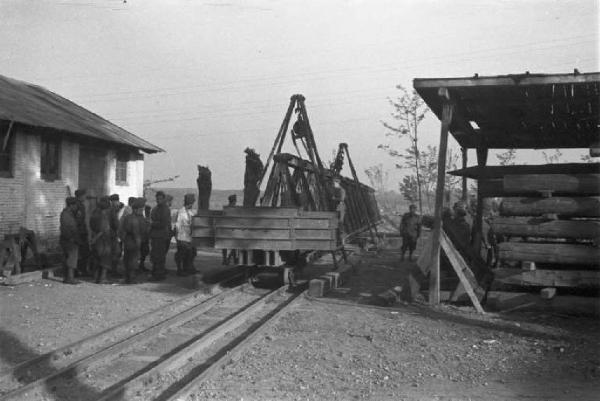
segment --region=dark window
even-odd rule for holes
[[[0,124],[0,177],[8,178],[12,177],[12,164],[13,159],[15,130],[8,124]]]
[[[51,137],[49,133],[42,136],[41,143],[41,178],[45,180],[52,181],[59,178],[59,173],[60,139]]]
[[[128,155],[124,154],[117,154],[116,167],[115,181],[116,185],[127,185]]]

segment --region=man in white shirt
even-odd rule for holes
[[[192,218],[193,216],[192,207],[195,202],[195,194],[186,194],[184,197],[184,205],[177,213],[177,219],[175,224],[176,230],[177,252],[178,254],[176,258],[177,264],[177,274],[181,276],[195,273],[193,262],[196,255],[196,250],[192,245]]]

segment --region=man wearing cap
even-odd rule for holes
[[[124,217],[133,213],[133,206],[134,202],[139,198],[133,197],[129,197],[128,199],[128,203],[127,205],[123,207],[119,220],[120,222],[122,221]]]
[[[80,275],[84,276],[89,275],[88,268],[90,253],[86,213],[85,197],[86,193],[86,189],[78,189],[75,191],[75,195],[77,202],[77,209],[75,213],[80,240],[78,254],[77,269]]]
[[[235,261],[237,255],[235,249],[230,250],[226,249],[222,249],[222,264],[224,265],[228,265],[230,260],[234,260]],[[225,206],[227,207],[235,207],[237,202],[237,198],[236,194],[231,194],[233,195],[228,196],[228,205]]]
[[[346,211],[345,198],[346,200],[346,193],[345,189],[341,185],[341,177],[336,175],[333,179],[333,195],[332,199],[335,210],[338,211],[339,217],[339,231],[340,241],[343,241],[344,233],[344,222]]]
[[[150,241],[149,237],[151,225],[151,206],[145,204],[147,199],[143,198],[138,198],[143,202],[144,206],[143,211],[144,221],[144,225],[140,254],[140,258],[138,268],[139,272],[146,272],[150,270],[145,267],[145,261],[150,252]]]
[[[80,237],[76,215],[78,207],[76,197],[68,197],[66,200],[66,206],[61,213],[60,218],[60,244],[63,251],[65,269],[64,274],[63,282],[69,284],[77,284],[74,278],[74,271],[77,266]]]
[[[165,264],[166,254],[168,250],[168,241],[171,235],[171,216],[169,207],[167,206],[165,193],[159,190],[156,194],[156,199],[157,205],[151,210],[151,219],[150,238],[151,248],[150,255],[153,267],[152,273],[153,279],[158,281],[166,279],[166,271]]]
[[[112,233],[110,221],[112,213],[109,197],[104,196],[99,199],[96,209],[92,213],[90,217],[90,227],[91,235],[90,244],[92,252],[92,256],[95,260],[96,270],[94,273],[96,283],[105,283],[107,280],[107,272],[111,265],[112,255]]]
[[[177,264],[177,275],[185,275],[194,273],[193,260],[196,254],[196,250],[192,245],[192,207],[195,202],[195,194],[186,194],[184,197],[184,205],[177,213],[177,219],[175,224],[176,230],[177,251],[178,257],[176,258]]]
[[[402,217],[400,225],[400,233],[402,237],[401,256],[401,260],[404,260],[404,257],[407,250],[409,251],[409,261],[412,261],[412,256],[417,244],[417,241],[421,233],[421,218],[416,212],[416,206],[412,203],[409,207],[409,212],[405,213]]]
[[[120,223],[119,236],[123,245],[124,253],[125,283],[130,284],[134,283],[134,270],[138,263],[140,256],[140,251],[143,234],[145,227],[145,221],[143,215],[144,202],[140,199],[133,198],[131,203],[132,213],[123,217]]]
[[[109,197],[111,207],[110,210],[109,220],[111,231],[111,274],[118,277],[118,267],[122,253],[122,245],[118,233],[120,217],[123,213],[124,205],[120,201],[119,194],[114,194]]]

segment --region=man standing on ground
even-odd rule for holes
[[[196,254],[196,250],[192,245],[192,207],[195,202],[195,196],[192,194],[186,194],[184,197],[184,206],[178,210],[176,224],[176,230],[177,252],[179,256],[177,259],[177,274],[181,276],[194,273],[193,260]]]
[[[118,276],[118,267],[122,253],[122,245],[118,236],[119,223],[124,207],[123,203],[120,202],[118,193],[109,196],[110,202],[110,217],[109,222],[111,230],[111,274],[114,276]]]
[[[230,260],[236,260],[236,251],[237,250],[233,249],[230,251],[227,249],[222,249],[222,264],[224,265],[228,265]],[[231,194],[233,195],[228,196],[228,203],[229,204],[224,207],[235,207],[237,203],[237,198],[236,194]]]
[[[416,212],[416,206],[412,203],[409,207],[409,211],[403,215],[400,226],[400,233],[402,237],[401,260],[404,260],[404,257],[407,250],[409,251],[409,261],[412,261],[412,256],[417,244],[417,241],[421,233],[421,218]]]
[[[69,284],[77,284],[74,278],[74,272],[77,266],[80,237],[77,222],[76,215],[78,207],[76,197],[68,197],[66,200],[66,206],[61,213],[60,218],[60,244],[63,251],[65,272],[64,273],[63,282]]]
[[[346,211],[345,198],[346,200],[346,193],[345,189],[341,185],[341,177],[336,175],[333,179],[333,193],[332,199],[335,210],[339,212],[339,221],[338,225],[339,229],[340,242],[342,242],[344,238],[345,227],[344,222]]]
[[[126,285],[134,283],[134,270],[139,262],[143,231],[145,228],[145,223],[143,215],[144,202],[139,199],[135,199],[129,204],[132,208],[132,213],[123,217],[120,224],[119,235],[123,244],[124,254],[125,280]]]
[[[110,220],[112,212],[110,205],[110,200],[106,195],[99,199],[97,207],[92,213],[90,219],[91,240],[90,243],[92,251],[92,256],[95,260],[96,271],[94,272],[95,276],[95,283],[107,283],[107,272],[110,267],[112,258],[112,232],[110,224]]]
[[[80,237],[78,254],[77,269],[80,275],[85,276],[89,274],[89,261],[90,253],[88,233],[86,217],[86,210],[85,201],[86,189],[78,189],[75,191],[75,195],[77,202],[77,209],[75,213],[75,216],[77,223],[78,232]]]
[[[171,216],[169,207],[167,206],[165,193],[159,190],[156,194],[156,200],[157,204],[151,212],[151,225],[150,236],[151,248],[150,255],[153,267],[152,274],[154,280],[159,281],[166,279],[166,272],[165,263],[168,241],[171,235]]]
[[[151,219],[150,217],[152,208],[148,205],[145,205],[146,200],[145,198],[139,198],[145,206],[143,209],[144,225],[141,247],[139,264],[138,269],[141,272],[146,272],[150,270],[145,267],[145,261],[150,252],[150,241],[149,236],[151,224]]]

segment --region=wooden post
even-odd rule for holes
[[[435,305],[439,304],[440,296],[439,291],[440,287],[439,272],[440,241],[441,231],[441,216],[444,200],[445,176],[446,158],[449,127],[452,119],[453,110],[453,106],[450,102],[449,94],[447,88],[440,88],[438,92],[439,96],[443,97],[445,101],[443,107],[438,159],[437,182],[434,215],[434,221],[432,237],[432,252],[429,287],[429,305]]]
[[[462,180],[462,200],[463,202],[467,202],[468,198],[467,181],[467,177],[463,175]],[[463,169],[467,168],[468,150],[467,148],[461,147],[462,159],[462,167]]]
[[[473,251],[479,256],[480,253],[482,238],[483,215],[484,203],[484,194],[479,185],[478,184],[476,213],[475,218],[473,222],[472,233],[472,240],[471,242]],[[485,167],[487,162],[488,152],[488,148],[476,148],[477,159],[477,163],[479,167]]]

